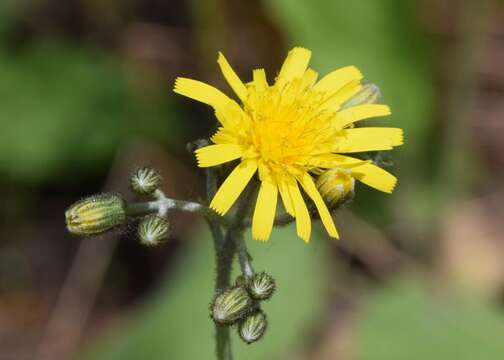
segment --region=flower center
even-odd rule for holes
[[[272,170],[289,166],[309,168],[308,160],[312,155],[331,151],[327,145],[333,143],[335,132],[329,123],[334,114],[323,109],[323,96],[307,87],[302,87],[299,80],[295,80],[281,89],[276,86],[269,87],[261,91],[251,91],[245,109],[252,121],[251,135],[247,142],[252,151]]]

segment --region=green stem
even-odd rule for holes
[[[274,222],[274,226],[285,226],[295,221],[295,218],[291,216],[291,215],[287,213],[282,213],[284,214],[277,215],[275,218]],[[252,225],[252,219],[249,218],[244,221],[244,226],[248,227]]]
[[[227,241],[227,234],[225,238],[219,222],[214,217],[207,217],[207,221],[213,238],[216,257],[216,267],[217,273],[215,285],[216,294],[229,286],[231,274],[231,267],[234,251],[232,241]],[[229,327],[221,325],[215,323],[216,353],[218,360],[232,360],[232,354]],[[206,192],[207,202],[209,203],[215,194],[217,189],[217,179],[215,173],[212,169],[206,169]]]
[[[251,263],[251,259],[249,255],[246,246],[242,230],[242,232],[235,237],[236,250],[241,269],[243,275],[248,278],[252,278],[254,275],[254,271]]]
[[[250,210],[251,197],[254,191],[250,187],[243,192],[241,200],[240,198],[237,209],[233,217],[234,220],[227,230],[222,246],[217,246],[218,242],[214,240],[216,247],[216,252],[217,272],[215,288],[216,293],[221,291],[230,287],[231,283],[232,264],[234,255],[237,249],[244,249],[243,234],[245,227],[243,223]],[[216,347],[218,360],[232,360],[231,342],[229,332],[229,327],[225,326],[216,325]]]

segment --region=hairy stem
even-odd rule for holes
[[[231,281],[232,266],[233,258],[237,248],[244,249],[243,234],[245,227],[243,223],[250,209],[250,202],[253,188],[249,187],[244,193],[238,204],[237,209],[233,217],[232,223],[227,230],[222,246],[217,246],[218,242],[214,240],[214,244],[216,244],[216,252],[217,272],[215,288],[216,293],[230,287]],[[229,327],[216,325],[216,347],[218,360],[231,360],[232,356],[231,345],[229,333]],[[252,270],[250,265],[250,272]]]
[[[275,217],[274,224],[276,226],[284,226],[289,224],[295,221],[295,218],[291,216],[291,215],[287,213],[283,213],[283,214],[278,215]],[[249,218],[244,221],[244,226],[248,227],[252,225],[252,220],[253,219]]]
[[[232,241],[227,241],[227,233],[225,238],[219,222],[212,217],[207,217],[207,221],[213,238],[216,257],[216,267],[217,273],[215,285],[215,293],[220,292],[229,285],[231,272],[226,270],[231,268],[232,260],[234,251]],[[229,329],[227,326],[219,325],[215,323],[216,336],[216,354],[218,360],[232,360],[232,354]],[[217,189],[217,180],[215,172],[211,169],[206,169],[206,192],[207,202],[209,203],[215,194]]]
[[[243,275],[248,278],[252,278],[254,275],[254,271],[251,263],[251,259],[247,250],[245,241],[243,235],[243,230],[235,239],[236,246],[236,250],[241,269]]]
[[[127,214],[132,217],[141,216],[151,213],[156,213],[160,216],[166,216],[168,210],[175,210],[198,213],[207,219],[207,221],[225,226],[230,226],[230,219],[227,217],[220,216],[208,207],[199,203],[189,201],[167,198],[161,190],[157,190],[155,194],[156,200],[146,202],[132,203],[127,203],[126,210]]]
[[[129,216],[137,216],[144,215],[149,213],[162,211],[171,209],[175,209],[185,211],[203,213],[206,215],[206,212],[210,212],[211,210],[202,205],[198,203],[188,201],[172,199],[168,198],[164,198],[146,202],[135,203],[131,203],[127,205],[127,212]]]

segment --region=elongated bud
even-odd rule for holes
[[[246,290],[241,287],[233,287],[216,296],[211,307],[211,316],[216,323],[230,325],[243,318],[253,309],[253,301]]]
[[[377,103],[381,98],[381,92],[379,88],[376,84],[372,83],[368,83],[363,85],[362,89],[356,94],[344,103],[343,103],[341,108],[343,109],[358,105],[369,104]]]
[[[352,177],[350,169],[340,168],[335,168],[324,171],[317,179],[316,185],[324,200],[330,209],[334,209],[353,196],[354,192],[355,179]]]
[[[245,343],[250,344],[257,341],[261,339],[265,332],[267,328],[268,323],[267,322],[266,316],[261,310],[246,317],[239,325],[238,331],[240,337]]]
[[[82,236],[88,236],[100,234],[110,230],[115,227],[124,224],[127,219],[124,200],[119,196],[111,194],[102,194],[100,195],[92,196],[79,201],[70,206],[65,213],[67,229],[71,234]]]
[[[260,300],[266,300],[270,298],[274,292],[276,288],[275,280],[272,276],[264,272],[259,273],[254,275],[254,276],[247,284],[248,289],[253,299]]]
[[[132,190],[136,193],[140,195],[148,195],[152,193],[160,186],[162,179],[158,171],[152,168],[148,167],[142,167],[135,171],[130,178],[130,186]]]
[[[169,222],[162,217],[155,215],[148,215],[143,218],[140,222],[138,229],[138,233],[141,243],[147,246],[155,246],[159,244],[168,238],[169,234]]]

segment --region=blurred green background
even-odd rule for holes
[[[264,306],[271,323],[263,341],[246,347],[233,332],[232,340],[237,359],[338,359],[342,360],[421,359],[497,359],[504,356],[504,224],[503,170],[504,160],[504,5],[501,1],[365,0],[352,2],[336,0],[209,1],[117,0],[1,0],[0,11],[0,231],[0,359],[213,359],[214,328],[208,315],[214,277],[213,249],[204,223],[191,215],[171,213],[173,231],[170,241],[158,248],[146,249],[136,241],[134,224],[113,234],[85,240],[72,238],[64,228],[64,210],[76,199],[108,189],[133,199],[127,188],[128,174],[138,165],[154,165],[164,174],[166,194],[180,199],[199,199],[204,180],[185,144],[210,134],[216,125],[210,110],[171,93],[175,76],[197,77],[227,90],[216,63],[217,52],[222,50],[243,79],[250,79],[252,68],[265,67],[272,80],[290,47],[303,46],[313,50],[312,65],[320,74],[353,63],[371,80],[379,85],[394,114],[379,123],[405,128],[406,144],[383,159],[400,179],[395,192],[389,196],[358,186],[355,201],[335,216],[343,237],[338,243],[328,239],[317,225],[310,245],[297,239],[291,227],[277,229],[267,244],[247,239],[256,269],[269,271],[278,281],[278,293]]]

